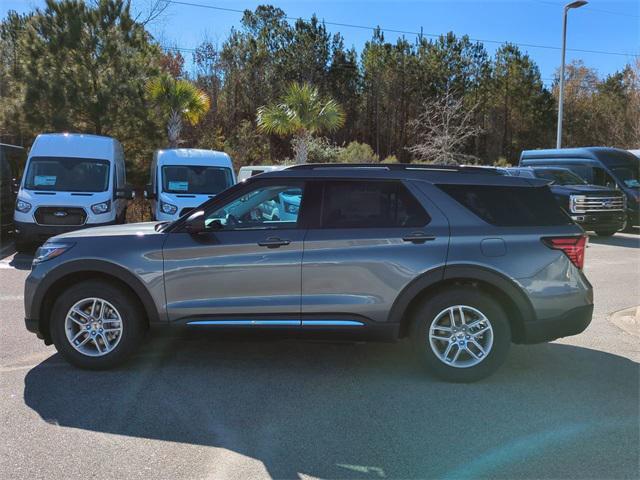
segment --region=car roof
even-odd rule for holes
[[[117,140],[111,137],[91,134],[67,133],[49,133],[45,134],[39,134],[36,138],[29,152],[29,157],[62,157],[85,158],[113,160],[115,156],[115,152]]]
[[[546,185],[546,182],[533,179],[527,179],[503,175],[493,169],[478,167],[422,164],[305,164],[303,165],[295,165],[279,171],[266,172],[260,175],[259,179],[278,178],[315,179],[348,179],[352,180],[369,179],[386,180],[390,179],[405,180],[419,180],[437,184],[450,184],[522,186],[539,186]]]
[[[568,159],[572,158],[577,159],[586,159],[599,160],[604,156],[611,153],[618,153],[622,152],[626,153],[628,151],[612,147],[602,147],[593,146],[589,147],[568,148],[554,149],[524,150],[521,154],[521,160],[536,159]]]
[[[226,153],[212,150],[185,148],[176,148],[174,149],[166,149],[156,150],[155,155],[159,166],[168,165],[202,165],[226,167],[231,168],[231,158]]]

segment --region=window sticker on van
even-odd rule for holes
[[[37,186],[52,186],[56,184],[56,180],[57,178],[56,176],[46,175],[36,175],[34,179],[34,185]]]
[[[185,181],[169,181],[169,190],[176,191],[185,191],[185,192],[189,190],[189,182]]]

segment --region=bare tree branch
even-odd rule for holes
[[[466,108],[462,99],[455,96],[448,88],[444,95],[429,100],[424,104],[423,111],[410,125],[416,135],[417,141],[415,145],[407,148],[418,160],[430,163],[446,164],[471,163],[476,163],[476,157],[462,153],[469,140],[481,133],[482,128],[474,123],[474,115],[478,107],[478,103],[470,108]]]

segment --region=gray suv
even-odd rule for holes
[[[582,332],[591,321],[593,306],[592,288],[582,272],[586,236],[558,206],[544,181],[500,175],[488,169],[401,165],[304,165],[257,176],[233,187],[173,223],[145,223],[87,229],[52,237],[37,253],[25,286],[26,326],[48,344],[53,343],[65,359],[79,367],[97,369],[115,366],[133,352],[147,329],[162,326],[184,326],[190,328],[290,329],[298,331],[343,331],[379,339],[409,338],[419,360],[438,376],[449,381],[473,381],[489,375],[503,363],[511,343],[537,343]],[[264,215],[266,203],[277,202],[282,213],[276,218]]]

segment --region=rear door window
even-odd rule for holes
[[[421,227],[429,223],[430,217],[418,201],[404,185],[400,182],[366,181],[325,181],[322,204],[321,221],[322,228],[410,228]]]
[[[445,192],[486,222],[498,226],[555,226],[573,224],[572,220],[561,209],[547,186],[541,187],[526,187],[475,185],[439,185],[439,188]]]

